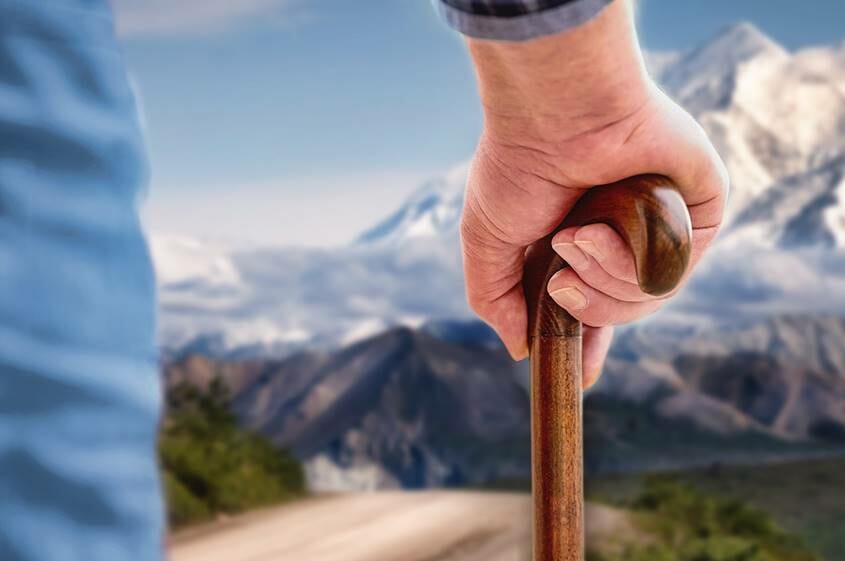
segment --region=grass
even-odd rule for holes
[[[714,466],[708,469],[673,473],[668,475],[677,483],[704,497],[711,497],[717,501],[732,501],[769,516],[774,526],[799,537],[813,551],[828,561],[839,561],[845,558],[845,465],[845,458],[796,461],[763,465],[733,466]],[[590,499],[615,504],[632,504],[643,491],[643,479],[640,475],[596,476],[587,481],[587,492]],[[661,557],[653,557],[654,561],[659,561]]]
[[[675,477],[661,475],[647,477],[634,497],[618,501],[618,506],[628,509],[645,537],[640,543],[627,546],[620,552],[611,554],[590,552],[587,561],[819,561],[820,557],[807,546],[801,538],[781,528],[768,513],[743,501],[707,493]]]

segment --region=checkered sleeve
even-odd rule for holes
[[[555,34],[580,25],[594,17],[614,0],[432,0],[441,17],[452,27],[463,34],[477,38],[507,41],[522,41],[546,35]]]

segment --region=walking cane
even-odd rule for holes
[[[551,238],[562,228],[598,223],[607,223],[627,242],[634,255],[639,286],[650,295],[665,295],[678,285],[688,265],[691,246],[691,224],[686,205],[671,181],[664,176],[644,175],[588,190],[557,230],[530,248],[526,254],[524,286],[529,310],[529,335],[531,382],[532,481],[533,505],[533,561],[584,561],[583,441],[582,416],[581,324],[553,301],[548,294],[547,285],[553,275],[567,265],[551,248]]]

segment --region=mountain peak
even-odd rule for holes
[[[444,175],[429,180],[409,197],[399,210],[359,236],[355,243],[360,246],[396,246],[410,239],[437,237],[455,231],[459,220],[463,201],[463,191],[469,164],[465,162],[456,166]]]
[[[686,57],[686,65],[695,64],[695,61],[705,62],[709,65],[735,65],[759,56],[787,57],[789,52],[751,23],[745,22],[740,22],[723,27],[713,38],[705,42]]]
[[[727,26],[713,37],[688,52],[671,65],[661,77],[664,86],[693,114],[709,109],[726,107],[733,103],[738,85],[744,77],[752,76],[751,81],[756,81],[758,72],[763,70],[764,74],[774,72],[791,58],[790,53],[751,24],[743,22]]]
[[[723,27],[710,42],[710,46],[719,45],[727,45],[736,51],[751,52],[757,53],[765,51],[785,51],[785,49],[753,24],[749,22],[739,22]]]

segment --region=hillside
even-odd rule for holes
[[[653,61],[663,86],[693,112],[713,138],[729,166],[734,186],[729,218],[723,234],[686,289],[660,314],[619,331],[603,379],[586,400],[587,464],[593,472],[633,471],[701,465],[716,461],[745,462],[840,452],[845,444],[845,201],[842,197],[845,154],[845,64],[840,45],[790,52],[748,24],[731,26],[695,48]],[[474,321],[464,301],[457,235],[465,165],[426,183],[397,210],[346,247],[321,250],[223,246],[182,239],[157,238],[154,251],[160,272],[168,383],[185,380],[206,384],[219,374],[233,390],[235,410],[242,422],[292,451],[305,463],[310,488],[345,490],[471,485],[525,477],[528,466],[528,413],[525,366],[512,364],[490,333]]]
[[[715,465],[706,469],[672,473],[667,476],[685,485],[689,485],[707,495],[741,500],[770,514],[779,525],[799,536],[827,561],[836,561],[845,558],[845,535],[842,531],[842,522],[845,518],[845,459],[840,458],[739,466]],[[629,503],[641,492],[643,477],[638,475],[613,475],[592,478],[587,480],[587,494],[595,501],[623,504]]]
[[[336,351],[303,352],[283,360],[217,361],[196,355],[171,363],[166,371],[169,384],[188,382],[202,386],[219,377],[233,389],[233,407],[243,423],[293,451],[305,464],[311,489],[338,490],[473,485],[528,477],[529,419],[526,364],[514,364],[480,327],[471,338],[472,325],[447,329],[443,324],[420,330],[399,328]],[[784,318],[744,328],[679,333],[675,330],[633,330],[621,336],[608,362],[604,378],[585,400],[586,461],[591,472],[636,471],[708,464],[716,461],[751,462],[845,450],[845,381],[841,376],[845,347],[836,346],[845,322],[831,318]]]

